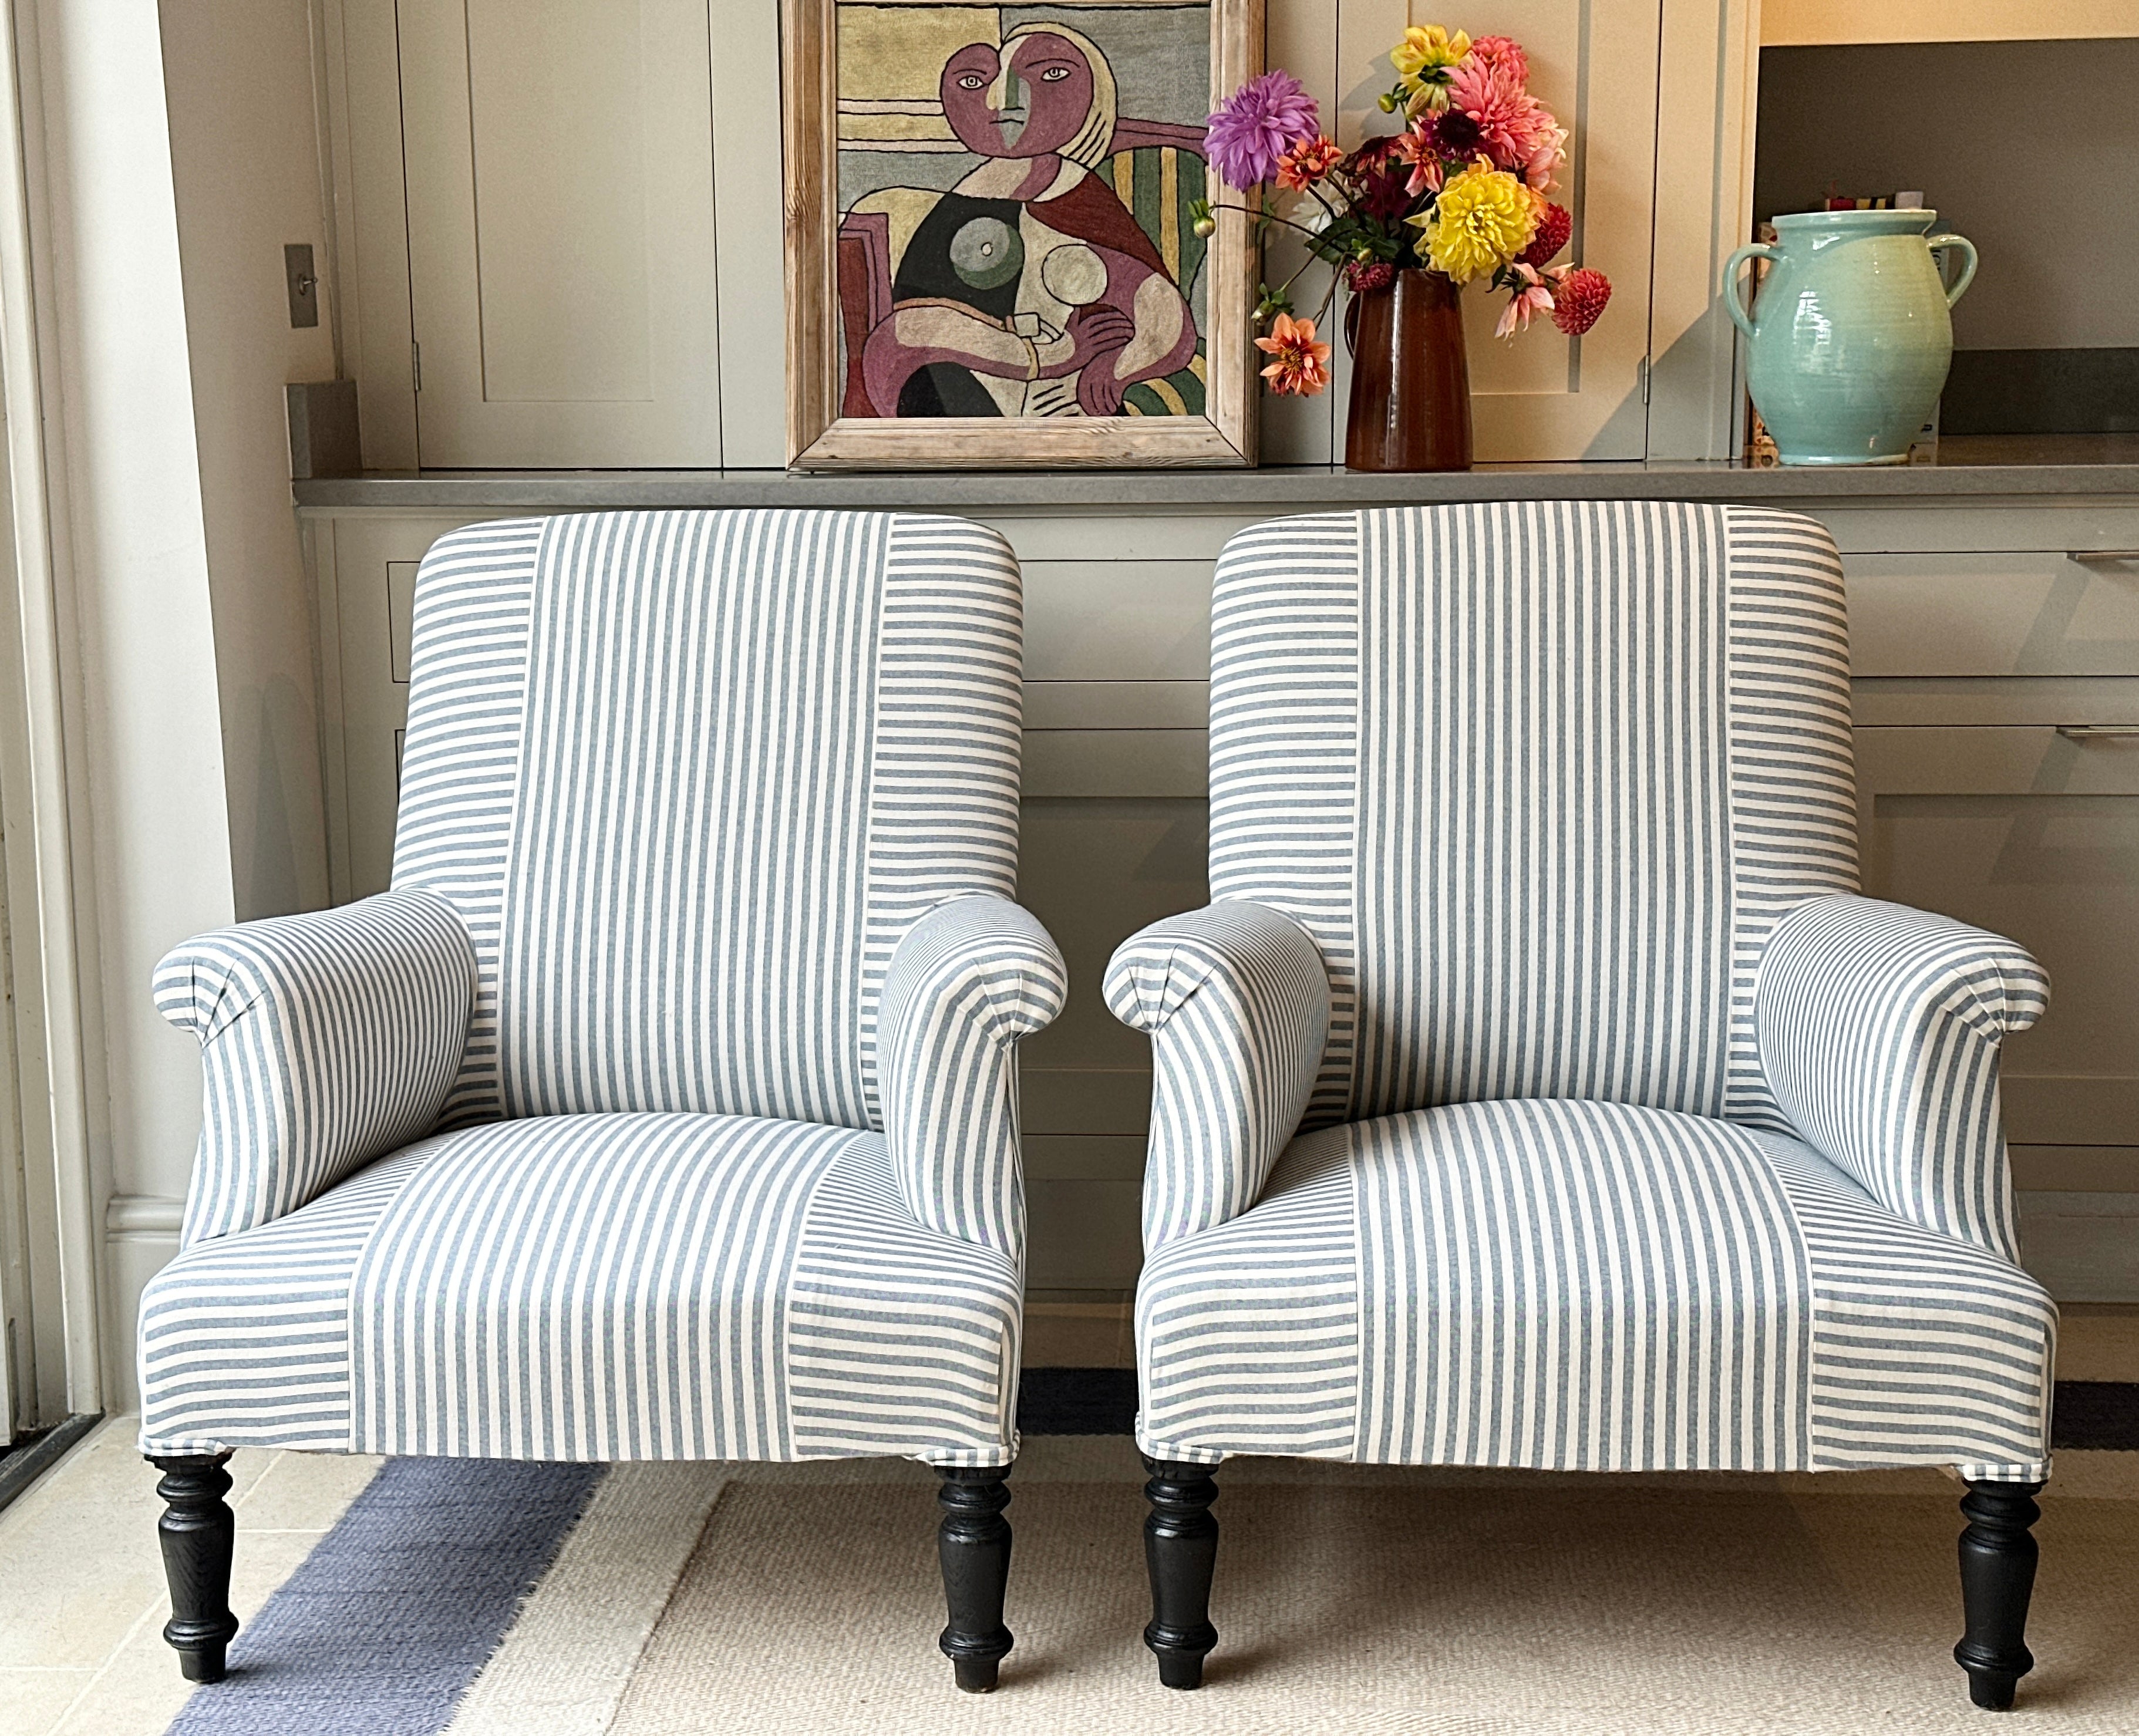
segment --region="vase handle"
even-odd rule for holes
[[[1931,250],[1960,249],[1965,254],[1965,262],[1959,280],[1945,293],[1949,309],[1954,306],[1970,286],[1978,268],[1979,255],[1974,244],[1960,235],[1949,233],[1927,237],[1926,244]]]
[[[1356,352],[1356,341],[1360,296],[1355,292],[1348,292],[1345,296],[1345,303],[1342,322],[1342,327],[1347,356],[1353,356]]]
[[[1773,244],[1755,242],[1738,247],[1728,258],[1722,274],[1721,292],[1731,320],[1751,340],[1756,335],[1748,307],[1739,294],[1737,273],[1740,264],[1752,259],[1776,260],[1779,250]],[[1746,281],[1750,288],[1751,280],[1750,273]]]

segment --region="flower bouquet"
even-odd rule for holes
[[[1348,335],[1360,324],[1361,305],[1401,288],[1402,302],[1443,310],[1417,322],[1420,330],[1454,331],[1454,372],[1461,386],[1461,464],[1468,464],[1468,394],[1454,291],[1479,277],[1510,298],[1495,329],[1505,339],[1546,315],[1562,332],[1578,336],[1594,325],[1611,292],[1603,272],[1554,261],[1571,238],[1571,213],[1548,199],[1567,134],[1527,89],[1529,66],[1523,48],[1505,37],[1470,37],[1436,26],[1411,27],[1389,56],[1397,77],[1378,105],[1404,125],[1346,153],[1321,130],[1316,103],[1291,73],[1278,69],[1247,81],[1209,118],[1206,156],[1224,183],[1256,201],[1245,205],[1259,237],[1280,228],[1298,235],[1309,257],[1283,283],[1260,286],[1256,345],[1270,358],[1261,374],[1275,393],[1314,396],[1329,385],[1330,346],[1316,334],[1342,283],[1353,299],[1346,309]],[[1312,314],[1302,317],[1292,301],[1292,285],[1316,262],[1333,267],[1325,292]],[[1361,388],[1384,373],[1393,380],[1421,374],[1400,364],[1354,375],[1353,434],[1361,422]],[[1201,201],[1192,213],[1199,233],[1211,232],[1211,201]]]

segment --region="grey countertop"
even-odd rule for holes
[[[1938,499],[2139,496],[2139,438],[2017,439],[1988,437],[1946,442],[1938,465],[1754,469],[1720,462],[1576,463],[1483,466],[1466,472],[1378,475],[1320,466],[1207,470],[802,473],[771,470],[425,471],[297,481],[292,486],[299,507],[336,511],[367,508],[460,510],[747,506],[929,507],[959,511],[1117,511],[1144,507],[1281,510],[1306,506],[1542,498],[1670,498],[1799,504],[1900,503]]]

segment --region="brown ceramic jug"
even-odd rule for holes
[[[1464,471],[1471,466],[1472,430],[1460,287],[1439,271],[1405,268],[1383,289],[1348,296],[1344,325],[1348,350],[1353,357],[1345,457],[1348,469],[1371,472]]]

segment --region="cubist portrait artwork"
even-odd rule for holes
[[[1205,413],[1206,243],[1193,232],[1191,207],[1206,193],[1202,121],[1209,109],[1211,22],[1209,5],[1055,2],[1027,7],[841,2],[838,12],[836,275],[843,374],[839,414],[851,418],[1178,417]]]

